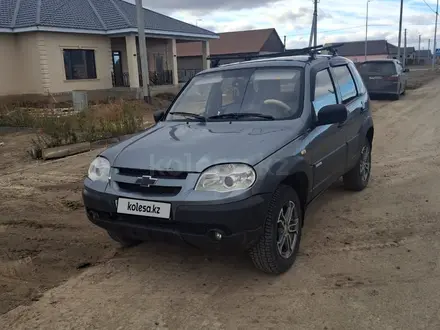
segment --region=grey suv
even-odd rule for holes
[[[371,96],[378,95],[382,95],[391,97],[397,101],[400,97],[400,96],[405,94],[408,80],[407,73],[409,71],[408,67],[404,69],[399,61],[395,59],[384,59],[380,60],[372,60],[363,62],[359,64],[358,69],[366,85],[368,91]]]
[[[86,212],[91,222],[107,230],[113,239],[124,245],[131,245],[151,238],[173,236],[199,248],[247,250],[257,268],[265,272],[279,274],[288,270],[293,264],[299,248],[305,212],[310,203],[342,176],[346,188],[357,191],[364,189],[369,182],[371,165],[371,150],[374,132],[368,93],[356,68],[350,60],[336,55],[319,55],[309,49],[309,55],[265,58],[221,66],[201,72],[188,82],[167,110],[155,112],[156,125],[143,132],[102,152],[91,164],[84,183],[83,196]]]

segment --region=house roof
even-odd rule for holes
[[[273,27],[269,29],[264,29],[240,31],[232,32],[218,33],[219,39],[210,41],[210,53],[213,55],[240,54],[247,53],[259,53],[270,36],[273,32],[277,33]],[[200,42],[190,42],[186,43],[177,43],[177,55],[182,57],[189,56],[200,56],[202,53],[202,46]]]
[[[365,54],[365,41],[353,41],[351,42],[343,42],[342,46],[337,48],[339,55],[344,56],[360,56]],[[388,54],[388,42],[385,40],[367,40],[367,55],[375,55]]]
[[[0,0],[0,32],[14,33],[33,31],[45,31],[102,34],[111,34],[129,32],[137,32],[136,6],[121,0]],[[215,33],[144,8],[145,28],[147,34],[158,34],[205,38],[219,38]]]

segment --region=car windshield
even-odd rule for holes
[[[283,68],[260,68],[227,70],[203,74],[194,77],[172,106],[165,120],[189,120],[193,121],[208,120],[278,120],[298,117],[301,113],[302,98],[301,77],[302,68],[287,67]]]
[[[359,69],[360,73],[363,74],[368,74],[387,75],[393,75],[397,73],[396,70],[395,64],[392,62],[382,62],[378,61],[380,62],[367,62],[360,64]]]

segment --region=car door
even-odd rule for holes
[[[331,124],[329,125],[315,126],[309,135],[310,140],[309,149],[311,153],[311,162],[313,174],[313,197],[331,185],[344,171],[346,158],[346,152],[345,134],[341,125],[337,124]],[[335,85],[330,73],[329,69],[324,69],[317,72],[314,80],[312,96],[312,102],[314,111],[313,115],[315,123],[318,117],[320,109],[329,104],[337,104],[338,100]]]
[[[342,74],[351,87],[351,97],[349,98],[342,96],[342,99],[346,99],[345,103],[348,111],[348,116],[345,129],[347,146],[347,170],[351,169],[356,163],[360,154],[360,149],[362,145],[364,137],[360,135],[363,123],[368,115],[368,110],[370,106],[370,102],[366,87],[361,77],[354,64],[348,62],[348,72],[346,68],[339,68],[339,70],[344,70],[339,73],[339,77],[342,77]]]

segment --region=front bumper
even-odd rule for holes
[[[183,202],[171,202],[172,206],[171,219],[167,220],[141,216],[126,215],[117,213],[116,202],[118,196],[93,190],[86,187],[83,190],[83,199],[88,218],[94,224],[107,230],[117,232],[132,238],[141,240],[170,237],[176,237],[191,245],[202,248],[212,248],[216,250],[233,249],[247,249],[258,240],[262,233],[267,209],[272,194],[256,195],[240,201],[225,204],[207,205],[206,203],[199,205],[193,203],[189,204]],[[216,239],[215,233],[222,233],[222,239]]]

